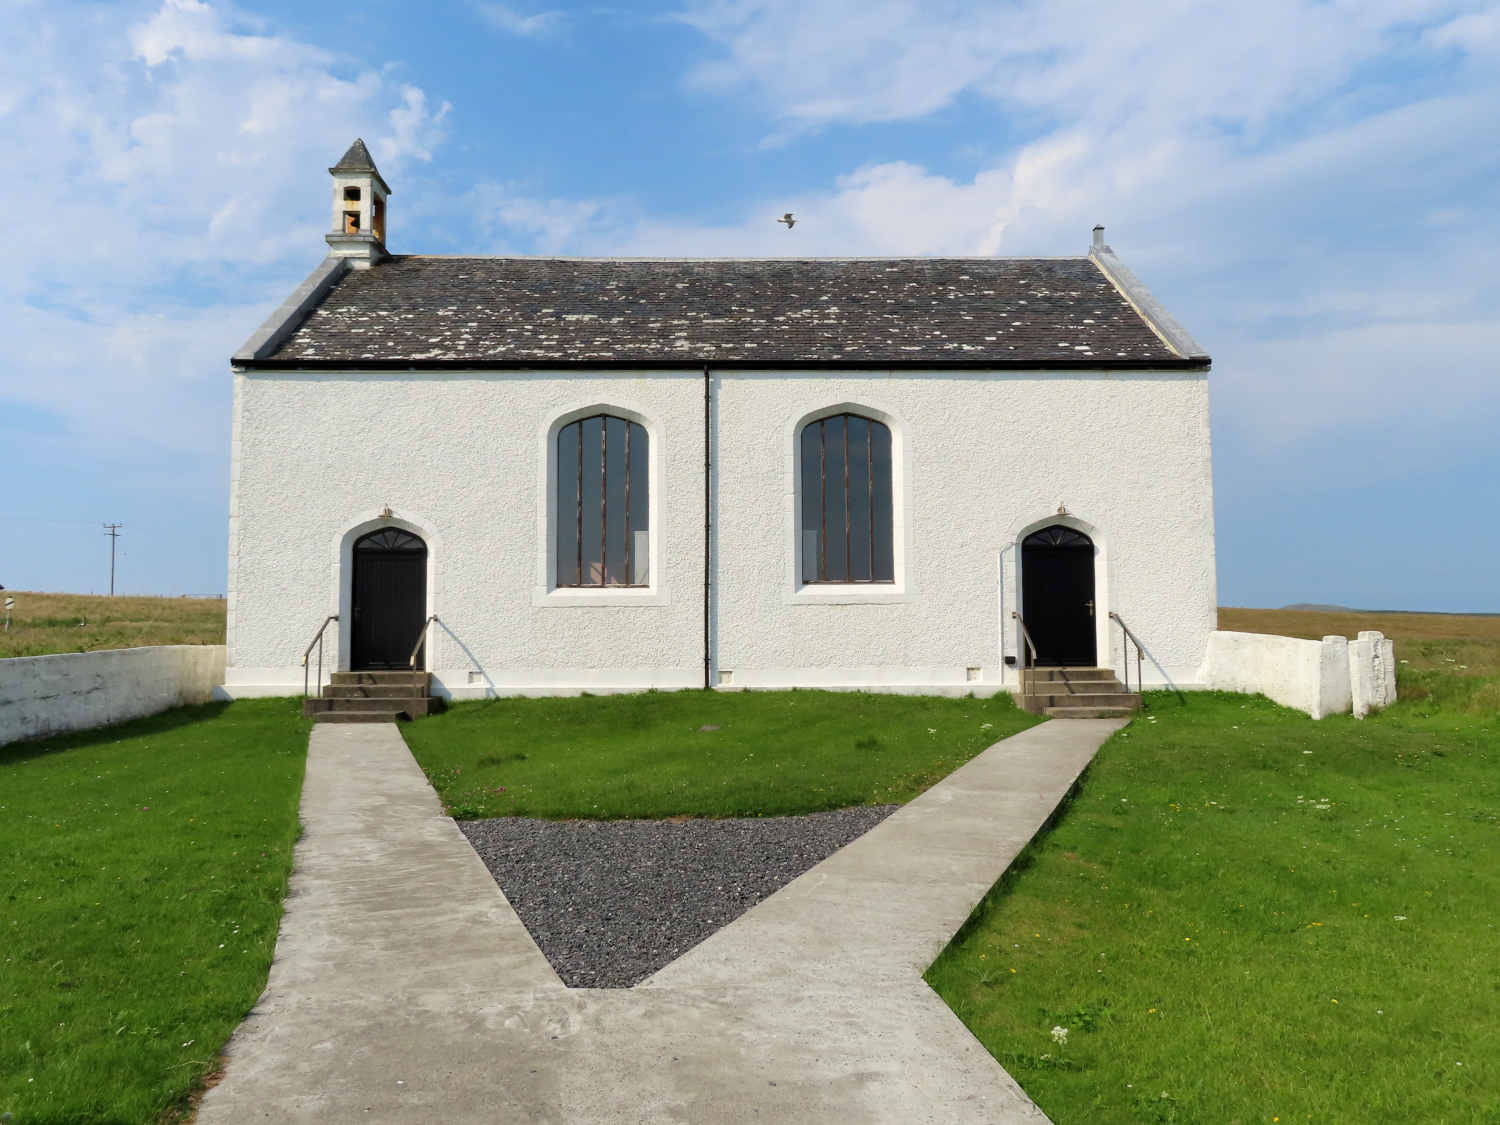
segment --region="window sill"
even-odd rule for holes
[[[818,584],[802,586],[794,592],[784,592],[782,602],[789,605],[870,604],[906,603],[915,600],[912,594],[892,584]]]
[[[557,589],[533,588],[532,604],[537,607],[620,606],[665,606],[671,604],[669,591],[649,587],[601,588],[594,589],[565,587]]]

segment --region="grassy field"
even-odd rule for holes
[[[1500,641],[1500,616],[1441,614],[1335,612],[1221,607],[1218,612],[1218,627],[1225,630],[1274,634],[1320,640],[1324,635],[1340,635],[1353,639],[1359,631],[1376,630],[1399,642]]]
[[[16,1125],[135,1125],[178,1119],[204,1077],[218,1066],[221,1048],[264,987],[278,928],[295,839],[308,729],[295,700],[257,700],[180,709],[119,726],[0,748],[0,1113],[14,1113]]]
[[[1500,1122],[1500,1027],[1492,1017],[1500,991],[1500,932],[1494,909],[1500,878],[1500,715],[1450,710],[1440,696],[1462,673],[1431,672],[1432,692],[1359,722],[1345,715],[1316,722],[1259,697],[1201,693],[1151,694],[1150,713],[1105,744],[1055,828],[1035,841],[927,974],[930,982],[1058,1125],[1152,1122],[1422,1122],[1426,1125]]]
[[[1,596],[16,599],[9,631],[0,632],[0,658],[158,645],[197,644],[224,644],[226,603],[223,599],[107,596],[28,592],[7,590]]]
[[[553,819],[598,819],[788,815],[909,800],[993,743],[1039,721],[1016,708],[1007,695],[987,700],[810,691],[728,693],[684,691],[600,697],[509,699],[464,703],[404,728],[407,741],[454,817],[465,818],[521,815]]]
[[[1415,614],[1367,614],[1220,608],[1218,625],[1223,629],[1319,639],[1325,635],[1342,635],[1353,639],[1360,630],[1379,630],[1394,641],[1399,664],[1398,691],[1405,701],[1431,700],[1446,710],[1465,715],[1485,715],[1500,711],[1500,617]]]

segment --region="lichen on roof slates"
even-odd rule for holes
[[[342,362],[575,362],[715,360],[751,348],[757,363],[826,362],[857,355],[860,362],[912,362],[918,355],[960,355],[963,362],[1130,363],[1175,363],[1178,358],[1088,258],[1020,259],[785,259],[657,260],[409,257],[346,273],[271,358],[275,361]],[[607,323],[611,336],[601,341],[597,329]]]

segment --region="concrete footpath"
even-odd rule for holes
[[[441,807],[394,725],[320,726],[313,731],[301,809],[305,829],[266,994],[230,1042],[225,1079],[203,1098],[199,1125],[248,1125],[252,1122],[499,1123],[714,1125],[721,1123],[1043,1123],[1047,1120],[920,976],[1050,813],[1120,720],[1049,721],[997,744],[858,839],[634,989],[567,989],[551,968],[471,847]]]

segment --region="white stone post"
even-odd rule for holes
[[[1374,706],[1378,708],[1375,660],[1379,645],[1372,640],[1369,632],[1361,632],[1356,640],[1348,644],[1348,659],[1352,698],[1352,712],[1355,718],[1364,718]]]
[[[1361,673],[1365,705],[1361,708],[1356,694],[1355,713],[1361,717],[1371,709],[1381,709],[1396,701],[1394,644],[1378,631],[1361,631],[1351,647],[1351,661],[1356,660],[1356,648],[1364,669]],[[1356,673],[1351,662],[1351,677]]]
[[[1341,636],[1324,636],[1319,655],[1319,678],[1318,695],[1315,709],[1310,712],[1312,718],[1319,719],[1331,714],[1343,713],[1349,709],[1351,700],[1350,660],[1347,639]]]

